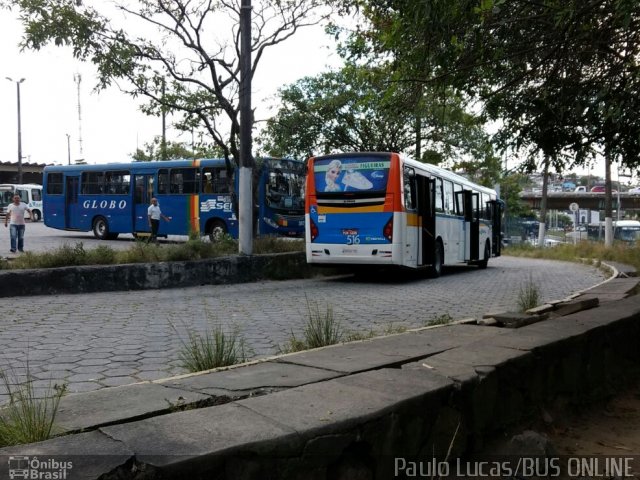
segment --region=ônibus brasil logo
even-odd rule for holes
[[[41,460],[37,457],[19,456],[10,456],[8,461],[9,471],[9,476],[10,480],[19,479],[48,480],[65,480],[73,466],[72,461],[60,461],[50,458]]]

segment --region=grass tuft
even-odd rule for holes
[[[328,306],[322,312],[317,302],[307,300],[306,298],[308,316],[306,324],[303,331],[304,339],[298,339],[292,331],[289,339],[285,345],[278,347],[278,353],[289,353],[336,344],[341,342],[344,335],[339,321],[335,319],[332,308]]]
[[[245,344],[245,340],[239,334],[237,330],[230,333],[225,333],[220,325],[213,329],[202,334],[190,330],[188,333],[188,341],[178,335],[182,344],[182,348],[179,355],[181,366],[190,372],[198,372],[245,362],[246,361]],[[172,325],[173,330],[178,333],[176,328]]]
[[[521,312],[524,312],[539,305],[540,297],[538,286],[534,283],[530,274],[529,278],[525,284],[520,286],[520,289],[518,295],[518,306]]]
[[[316,348],[336,344],[340,342],[343,336],[341,325],[334,317],[332,307],[328,305],[324,311],[321,310],[317,302],[310,302],[307,298],[308,321],[304,331],[305,342],[309,348]]]
[[[445,314],[439,315],[430,319],[429,319],[424,322],[424,326],[443,325],[451,323],[453,321],[453,317],[450,314],[446,313]]]
[[[34,380],[27,365],[26,379],[20,381],[17,374],[10,375],[0,369],[0,380],[3,384],[9,396],[9,403],[0,410],[0,447],[38,442],[51,438],[55,433],[54,424],[58,409],[60,400],[66,391],[66,384],[60,385],[56,384],[51,385],[43,392],[38,392],[34,386]]]

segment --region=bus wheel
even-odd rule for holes
[[[93,224],[93,231],[94,235],[97,239],[104,240],[108,239],[110,237],[108,224],[107,220],[103,217],[99,216],[100,217],[95,218]]]
[[[208,233],[209,234],[209,238],[211,242],[216,242],[222,240],[223,236],[227,234],[227,230],[226,225],[221,221],[217,220],[212,223]]]
[[[42,216],[39,210],[32,210],[31,214],[31,218],[32,222],[36,222],[40,221]]]
[[[478,262],[478,268],[483,269],[487,268],[488,262],[491,254],[490,250],[490,246],[489,242],[486,242],[484,252],[484,259]]]
[[[434,255],[434,262],[429,271],[431,277],[437,278],[442,274],[442,270],[444,261],[444,249],[441,240],[437,240]]]

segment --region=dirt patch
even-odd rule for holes
[[[575,409],[556,418],[552,418],[544,433],[549,437],[558,454],[565,455],[618,455],[640,455],[640,381],[634,387],[606,401]]]

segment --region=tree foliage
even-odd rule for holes
[[[163,144],[162,137],[156,137],[152,142],[146,143],[142,149],[138,148],[132,156],[134,161],[155,161],[202,158],[222,158],[222,151],[218,148],[210,148],[206,145],[190,145],[180,142],[175,142],[169,141]]]
[[[344,48],[352,58],[372,58],[392,64],[400,77],[408,82],[454,86],[481,100],[490,116],[502,122],[501,144],[530,152],[533,160],[539,151],[560,169],[571,162],[580,164],[588,161],[599,147],[621,158],[624,164],[637,167],[639,161],[640,124],[637,117],[639,80],[638,61],[640,57],[640,3],[633,0],[545,0],[541,2],[493,0],[463,0],[455,2],[440,0],[417,2],[410,0],[337,0],[337,4],[351,13],[357,9],[367,20],[346,41]],[[561,158],[563,153],[571,153],[570,157]]]
[[[415,115],[419,115],[423,120],[419,137],[423,147],[420,160],[436,164],[445,163],[454,168],[471,172],[484,183],[491,185],[497,178],[499,159],[495,156],[488,137],[484,131],[482,119],[469,113],[464,98],[452,91],[427,96],[417,103],[414,89],[409,85],[391,80],[394,74],[387,68],[359,66],[354,63],[349,63],[340,70],[305,78],[280,90],[280,106],[275,116],[268,120],[261,142],[263,147],[270,155],[300,157],[342,151],[400,151],[416,155]]]
[[[50,44],[70,46],[76,58],[94,63],[98,73],[98,90],[114,83],[133,96],[142,96],[149,101],[144,110],[150,114],[173,113],[181,116],[175,127],[189,132],[195,127],[206,130],[216,148],[221,149],[231,169],[231,162],[239,157],[239,130],[240,38],[239,34],[240,0],[207,0],[200,2],[185,0],[118,0],[107,3],[84,2],[76,0],[3,0],[18,9],[26,31],[23,47],[36,50]],[[265,50],[289,38],[301,27],[317,23],[322,18],[314,14],[323,3],[319,0],[254,0],[252,18],[251,73],[255,73]]]

